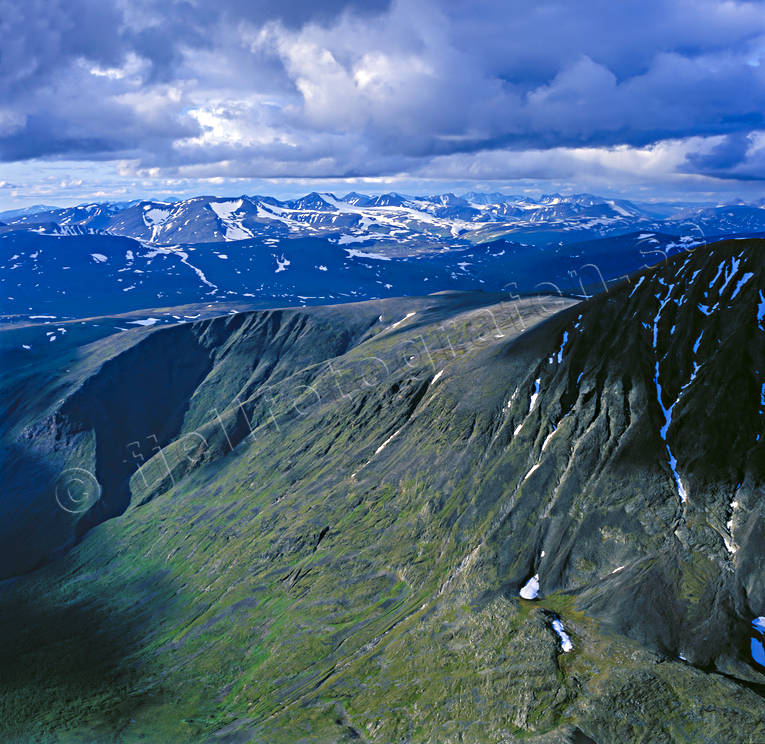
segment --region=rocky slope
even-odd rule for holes
[[[335,741],[484,742],[759,741],[765,738],[765,670],[755,652],[760,636],[752,621],[765,614],[763,575],[765,355],[764,243],[758,241],[730,241],[676,256],[588,301],[461,294],[323,308],[248,313],[104,339],[66,359],[67,376],[34,386],[21,373],[2,389],[10,416],[2,437],[26,453],[6,463],[5,527],[17,543],[2,556],[5,567],[23,544],[34,545],[40,560],[78,536],[77,545],[33,573],[3,582],[0,601],[2,639],[0,726],[6,741]],[[61,471],[76,467],[92,474],[99,487],[82,496],[71,483],[72,513],[54,505]]]

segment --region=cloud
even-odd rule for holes
[[[720,179],[744,181],[765,181],[765,131],[755,131],[748,133],[739,133],[718,138],[712,147],[705,151],[688,153],[683,169],[689,172],[700,173]]]
[[[577,169],[600,177],[626,167],[650,176],[754,179],[764,160],[758,132],[765,130],[765,5],[761,2],[658,0],[611,2],[589,0],[577,4],[431,0],[289,2],[230,0],[208,3],[149,0],[0,0],[0,33],[4,39],[0,67],[0,158],[6,162],[31,160],[119,161],[122,174],[131,178],[375,178],[401,174],[473,173],[478,178],[576,178]]]

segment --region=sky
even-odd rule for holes
[[[195,195],[271,194],[282,198],[312,191],[432,193],[473,190],[511,193],[590,192],[636,199],[706,202],[765,197],[765,3],[703,0],[599,0],[518,2],[514,0],[295,0],[0,0],[0,208]]]

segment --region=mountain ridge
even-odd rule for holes
[[[676,210],[676,214],[660,219],[652,211],[625,200],[585,194],[543,194],[539,198],[498,194],[409,196],[393,193],[371,196],[351,192],[340,198],[331,193],[313,192],[300,198],[281,201],[272,197],[242,195],[230,198],[202,196],[171,202],[141,200],[127,203],[90,203],[68,208],[13,210],[0,215],[9,225],[3,229],[31,229],[50,234],[64,234],[75,229],[129,237],[161,246],[213,242],[229,242],[253,238],[324,237],[344,244],[369,243],[388,249],[416,251],[425,246],[445,245],[466,246],[512,236],[541,246],[554,240],[567,242],[588,237],[604,237],[642,229],[674,233],[694,231],[697,238],[732,233],[765,232],[765,210],[760,203]]]

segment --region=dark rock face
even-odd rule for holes
[[[701,254],[675,258],[657,270],[589,303],[585,309],[570,311],[561,363],[542,359],[520,387],[525,394],[510,412],[527,405],[533,378],[539,379],[541,392],[528,421],[518,433],[532,453],[527,463],[536,468],[517,488],[507,522],[490,541],[498,581],[504,574],[511,587],[539,572],[543,591],[575,591],[579,606],[658,651],[731,673],[750,658],[739,641],[751,619],[762,612],[761,565],[765,470],[762,388],[765,377],[765,334],[759,319],[764,263],[761,244],[733,241]],[[550,436],[547,446],[542,453],[539,441]]]

